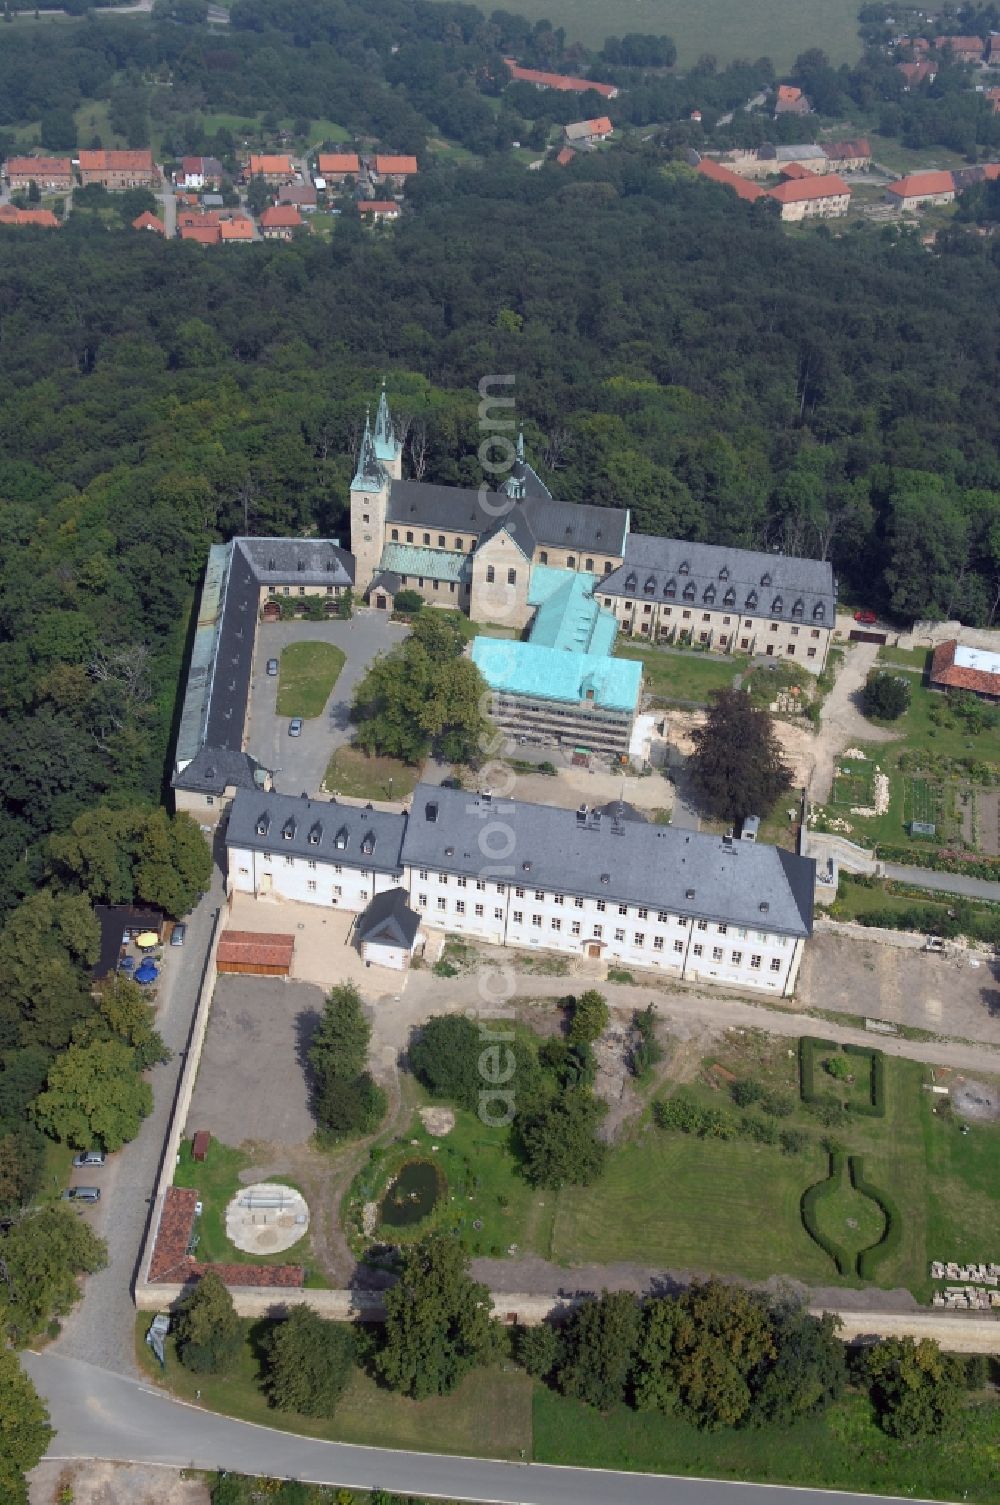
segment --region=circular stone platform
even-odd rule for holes
[[[247,1253],[266,1254],[282,1252],[297,1243],[308,1232],[309,1212],[307,1204],[300,1192],[291,1186],[275,1183],[256,1183],[240,1189],[227,1206],[225,1217],[227,1238],[238,1248]]]

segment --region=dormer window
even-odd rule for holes
[[[678,573],[682,575],[688,575],[690,572],[689,562],[685,560],[680,564]]]
[[[335,567],[335,562],[332,557],[326,560],[324,568],[328,572],[333,572]]]
[[[289,818],[285,823],[282,829],[282,838],[287,841],[293,840],[296,832],[296,824],[294,818]]]
[[[664,587],[664,596],[669,599],[675,598],[676,592],[676,579],[672,576],[666,583]]]
[[[268,560],[268,569],[271,573],[276,571],[276,560],[272,555]]]
[[[655,592],[656,584],[655,576],[650,575],[646,580],[644,586],[644,594],[651,594]]]
[[[684,601],[694,601],[696,592],[694,581],[690,581],[684,586],[683,597]]]
[[[321,841],[323,830],[321,823],[315,822],[308,832],[308,842],[312,845],[318,845]]]
[[[801,618],[804,612],[804,600],[800,597],[793,602],[792,613],[793,617]]]
[[[625,583],[625,588],[626,592],[634,592],[637,588],[637,576],[635,572],[630,572],[626,578]]]
[[[376,842],[375,836],[372,832],[368,832],[363,839],[361,846],[362,855],[370,856],[374,853]]]
[[[766,572],[762,575],[760,583],[762,587],[767,588],[771,586],[772,582],[772,575],[768,572]]]
[[[825,616],[825,607],[823,602],[819,602],[814,606],[813,613],[813,617],[814,621],[822,621]]]
[[[731,585],[727,590],[724,597],[724,604],[727,606],[734,606],[736,602],[736,595],[735,590]]]
[[[772,604],[772,612],[777,615],[781,614],[783,610],[783,597],[779,594],[774,597]]]
[[[258,819],[256,826],[256,831],[259,836],[265,836],[269,833],[270,817],[265,811]]]
[[[716,598],[716,590],[714,584],[710,583],[706,588],[703,594],[703,601],[707,604],[713,604]]]
[[[349,839],[349,833],[346,826],[343,826],[336,832],[335,843],[337,850],[343,850],[347,848]]]
[[[746,601],[746,608],[752,610],[757,608],[758,604],[758,595],[756,591],[752,589],[748,594]]]
[[[305,561],[301,558],[297,560],[297,572],[305,572]]]
[[[724,565],[720,570],[718,577],[720,581],[728,581],[730,574],[729,567]]]

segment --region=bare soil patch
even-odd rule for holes
[[[53,1460],[43,1462],[30,1474],[29,1505],[56,1505],[60,1498],[71,1498],[63,1492],[71,1489],[73,1505],[144,1505],[209,1505],[210,1493],[206,1481],[197,1477],[187,1478],[176,1468],[146,1464],[132,1464],[93,1460],[67,1463]]]
[[[445,1136],[455,1128],[455,1114],[452,1109],[445,1107],[426,1106],[419,1109],[419,1116],[428,1134],[436,1138]]]
[[[957,1077],[951,1085],[950,1095],[955,1111],[965,1118],[983,1122],[994,1122],[1000,1119],[1000,1087],[965,1077]]]

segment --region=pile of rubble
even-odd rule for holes
[[[963,1283],[947,1285],[943,1291],[936,1291],[931,1299],[934,1307],[954,1310],[983,1310],[1000,1309],[1000,1263],[963,1265],[953,1262],[932,1261],[930,1269],[932,1279],[954,1281]]]

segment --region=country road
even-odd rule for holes
[[[410,1494],[495,1505],[812,1505],[845,1505],[862,1499],[870,1503],[884,1497],[705,1479],[625,1473],[389,1450],[320,1441],[232,1420],[164,1396],[147,1386],[46,1352],[24,1354],[25,1366],[48,1403],[57,1433],[48,1456],[54,1459],[97,1458],[259,1474],[356,1489],[382,1488]]]

